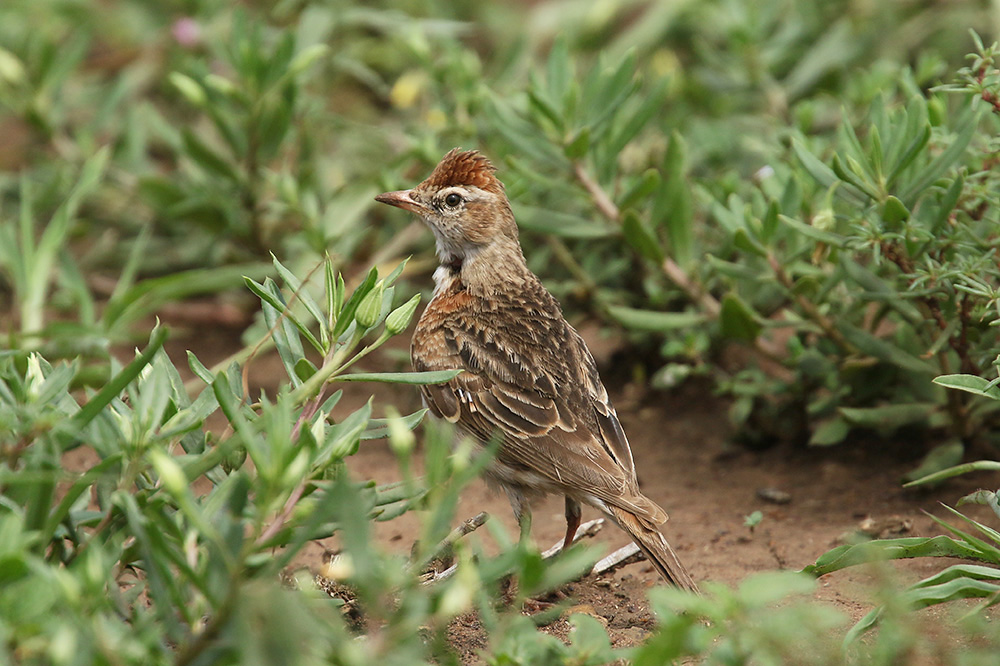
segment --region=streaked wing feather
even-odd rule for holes
[[[540,368],[531,362],[532,355],[508,351],[504,342],[494,338],[482,345],[482,336],[462,328],[449,328],[445,334],[466,372],[444,386],[458,395],[462,414],[457,421],[485,441],[497,429],[503,434],[503,445],[498,454],[502,462],[532,470],[566,487],[584,489],[606,502],[623,505],[648,515],[652,512],[640,504],[629,486],[635,482],[632,459],[624,433],[598,377],[595,365],[581,338],[566,324],[570,333],[554,367]],[[479,379],[476,390],[470,390],[473,378]]]

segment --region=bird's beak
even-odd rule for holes
[[[426,207],[421,203],[415,200],[411,196],[411,190],[405,190],[401,191],[394,191],[376,195],[375,200],[379,202],[401,208],[419,214],[426,212]]]

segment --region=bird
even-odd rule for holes
[[[457,425],[458,429],[485,447],[498,435],[499,447],[484,473],[487,483],[506,493],[524,539],[530,533],[532,501],[547,494],[564,495],[567,527],[563,548],[571,545],[580,524],[582,504],[594,506],[626,532],[668,583],[697,593],[698,586],[657,527],[668,519],[664,510],[640,492],[630,445],[585,341],[566,320],[558,302],[526,264],[511,203],[491,161],[478,151],[455,148],[446,154],[427,178],[411,189],[378,194],[374,200],[418,214],[434,235],[439,264],[434,273],[434,294],[417,322],[411,341],[411,362],[416,371],[462,370],[450,382],[421,386],[423,400],[433,415]]]

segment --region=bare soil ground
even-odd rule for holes
[[[754,573],[777,569],[800,570],[864,523],[880,537],[940,534],[941,530],[923,511],[946,515],[939,502],[950,504],[982,484],[996,484],[995,478],[963,477],[929,491],[908,491],[901,488],[901,475],[914,467],[925,445],[906,442],[869,440],[826,449],[810,449],[786,445],[755,453],[732,444],[725,402],[713,396],[707,386],[690,383],[672,393],[652,392],[636,384],[611,380],[608,387],[632,446],[643,490],[671,515],[664,532],[696,580],[735,586]],[[640,643],[654,625],[644,592],[661,582],[655,570],[643,560],[603,576],[591,576],[564,589],[576,611],[591,614],[607,625],[614,646]],[[875,572],[861,567],[823,577],[814,595],[856,620],[872,609]],[[377,404],[394,404],[404,413],[420,407],[416,388],[348,383],[339,408],[348,411],[359,408],[374,392]],[[383,441],[366,441],[349,463],[353,475],[383,483],[398,479],[395,458]],[[468,488],[458,509],[457,522],[485,510],[515,535],[516,526],[506,500],[479,482]],[[534,507],[533,538],[543,549],[562,539],[564,524],[562,498],[550,498]],[[203,335],[195,339],[174,338],[169,351],[176,362],[191,345],[204,363],[212,364],[237,348],[232,337]],[[451,630],[454,645],[465,660],[473,664],[489,640],[473,615],[457,619]],[[417,520],[406,515],[388,523],[378,523],[377,536],[387,547],[406,552],[417,537]],[[947,561],[924,559],[893,563],[899,584],[911,583],[949,565]],[[270,390],[285,376],[276,358],[263,356],[252,363],[252,383]],[[406,335],[397,337],[388,352],[359,370],[405,368]],[[627,536],[608,525],[592,542],[607,553],[629,543]],[[334,544],[315,543],[307,549],[300,563],[318,569],[324,549]],[[760,489],[776,489],[788,495],[787,503],[778,504],[760,497]],[[758,509],[764,516],[753,532],[744,525],[745,517]],[[545,629],[563,637],[570,628],[564,617]],[[611,355],[600,353],[601,339],[591,339],[600,363],[607,364]],[[987,514],[973,511],[974,516],[996,527]],[[595,510],[585,509],[584,520],[599,517]],[[605,365],[605,377],[620,375]]]

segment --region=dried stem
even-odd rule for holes
[[[973,360],[969,352],[968,329],[971,323],[971,315],[972,302],[965,293],[958,308],[959,324],[958,334],[948,336],[948,345],[959,358],[960,372],[978,375],[982,374],[982,370]],[[958,391],[946,391],[947,409],[957,436],[965,440],[970,436],[967,404],[968,400],[966,395]],[[897,244],[883,241],[881,245],[882,254],[895,264],[912,285],[913,280],[909,278],[915,270],[912,261],[900,248]],[[928,294],[917,301],[926,309],[931,319],[942,332],[948,331],[949,325],[937,300]],[[950,364],[945,350],[940,350],[938,354],[941,372],[945,374],[950,374]]]
[[[590,573],[595,575],[604,574],[631,563],[642,559],[642,555],[638,546],[633,541],[627,545],[615,551],[602,559],[595,564]]]
[[[450,549],[461,539],[467,535],[473,532],[486,523],[489,519],[489,514],[485,512],[481,512],[465,521],[449,533],[443,540],[438,543],[428,555],[423,563],[429,562],[441,556]]]
[[[710,316],[716,317],[721,309],[718,301],[709,294],[703,292],[696,283],[678,264],[668,257],[661,267],[664,274],[694,302],[699,304]],[[580,162],[576,162],[574,166],[574,173],[581,184],[590,195],[601,214],[610,221],[616,224],[621,224],[621,214],[619,209],[600,185],[593,179]]]
[[[856,351],[836,327],[832,320],[821,312],[813,302],[801,295],[793,292],[794,283],[777,258],[772,254],[768,254],[767,260],[779,283],[792,294],[795,301],[809,319],[816,323],[830,339],[845,353],[852,353]]]
[[[620,212],[618,208],[601,186],[590,175],[586,170],[581,162],[574,163],[574,174],[593,199],[596,206],[603,216],[616,223],[620,223]]]

